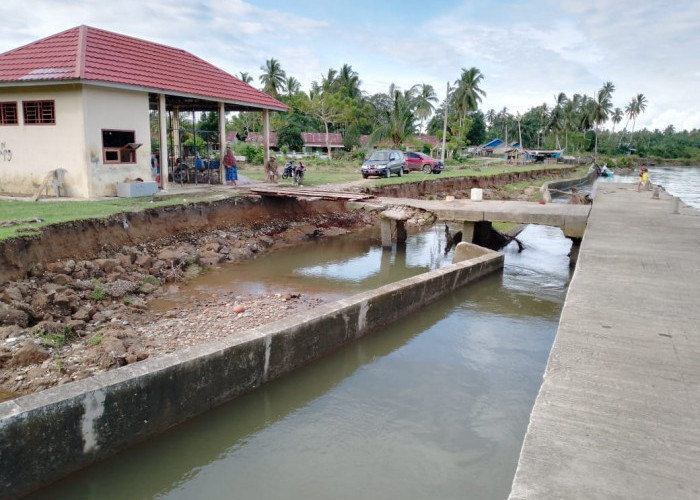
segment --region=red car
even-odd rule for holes
[[[426,173],[433,173],[438,174],[442,172],[444,168],[443,163],[431,157],[419,152],[407,152],[404,154],[406,163],[406,172],[416,171],[414,170],[422,171]]]

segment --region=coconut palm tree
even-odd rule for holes
[[[359,99],[362,97],[362,93],[360,89],[360,81],[358,73],[352,69],[351,65],[344,64],[337,74],[336,80],[340,91],[344,93],[346,97],[353,99]]]
[[[239,79],[244,82],[244,83],[249,84],[253,82],[253,77],[247,72],[240,72],[240,76]]]
[[[591,118],[595,127],[595,140],[594,157],[597,157],[598,133],[598,127],[601,123],[605,123],[608,119],[613,107],[611,97],[615,89],[614,85],[610,82],[606,82],[601,89],[599,89],[592,105],[592,116]]]
[[[565,107],[568,102],[568,98],[564,92],[560,92],[559,94],[554,96],[555,104],[550,113],[550,120],[548,126],[549,129],[555,132],[555,138],[556,148],[561,148],[558,135],[560,131],[564,130],[565,124],[564,111]]]
[[[292,96],[301,90],[301,84],[295,77],[291,76],[286,79],[284,86],[286,90],[288,96]]]
[[[461,127],[464,119],[468,112],[477,110],[482,98],[486,96],[486,92],[479,87],[484,78],[484,76],[477,67],[473,67],[469,69],[462,68],[462,73],[459,79],[455,81],[455,87],[454,96],[456,108],[459,115],[459,126]]]
[[[260,67],[263,72],[260,76],[259,79],[263,86],[263,91],[276,97],[278,96],[280,91],[285,88],[286,72],[281,67],[280,63],[276,59],[272,58],[266,61],[265,65]]]
[[[611,145],[614,137],[615,126],[621,122],[624,116],[622,109],[618,107],[615,107],[610,117],[613,124],[610,141]]]
[[[415,84],[410,90],[414,100],[414,112],[415,116],[420,122],[420,130],[422,131],[424,122],[433,112],[436,107],[432,104],[438,102],[438,98],[433,86],[429,84]]]
[[[378,110],[378,125],[370,137],[370,144],[384,138],[388,138],[392,141],[394,148],[398,149],[400,144],[413,134],[415,130],[415,117],[413,107],[413,100],[410,91],[402,92],[392,83],[389,88],[389,93],[383,96],[382,101],[389,105]]]
[[[634,130],[636,122],[636,118],[642,113],[646,110],[647,104],[647,100],[645,96],[640,93],[631,101],[634,103],[634,107],[633,124],[631,133],[632,139],[634,136]]]

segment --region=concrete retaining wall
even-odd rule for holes
[[[488,250],[484,255],[350,297],[283,320],[224,339],[148,360],[35,394],[0,403],[0,498],[12,498],[46,485],[72,472],[115,453],[129,445],[165,430],[187,419],[252,390],[305,364],[328,354],[343,344],[380,328],[462,286],[503,268],[503,255]]]
[[[543,199],[547,202],[551,202],[552,200],[549,190],[551,189],[555,189],[563,191],[571,188],[572,187],[587,184],[592,184],[598,176],[593,170],[590,170],[584,177],[564,179],[560,180],[550,181],[543,184],[540,189],[543,195]]]

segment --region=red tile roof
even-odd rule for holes
[[[86,26],[79,26],[10,51],[0,54],[0,82],[52,81],[73,80],[103,82],[138,87],[150,91],[172,92],[262,108],[285,110],[290,109],[284,104],[186,51]]]
[[[245,141],[246,143],[263,144],[264,142],[264,137],[262,133],[254,132],[249,132]],[[271,147],[272,146],[276,146],[277,142],[277,136],[275,132],[270,132],[269,137]]]
[[[326,135],[324,131],[320,133],[301,133],[305,146],[310,147],[326,147]],[[329,139],[330,147],[343,147],[343,139],[341,133],[328,133]]]

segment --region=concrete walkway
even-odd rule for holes
[[[380,203],[387,206],[402,206],[418,208],[436,214],[439,220],[448,221],[473,222],[483,221],[496,222],[512,222],[522,224],[536,224],[560,227],[566,236],[579,238],[583,236],[590,210],[590,205],[574,205],[554,203],[541,204],[532,202],[518,201],[486,200],[477,202],[466,199],[457,199],[452,201],[436,200],[422,200],[403,198],[386,198],[379,198]]]
[[[681,205],[680,214],[673,214],[672,198],[663,192],[660,199],[652,199],[651,192],[639,192],[631,184],[600,184],[596,194],[574,274],[563,309],[558,330],[524,442],[510,497],[514,499],[700,499],[700,212]]]

